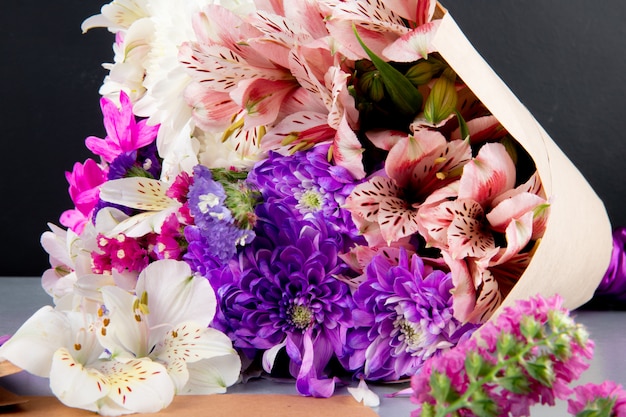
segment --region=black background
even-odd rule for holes
[[[84,146],[84,138],[90,135],[103,136],[98,90],[105,73],[100,63],[112,61],[113,35],[101,28],[81,35],[80,24],[84,19],[99,12],[102,2],[84,0],[60,0],[52,1],[2,0],[0,7],[0,136],[1,140],[0,187],[0,276],[38,276],[48,267],[47,255],[40,246],[39,239],[48,222],[58,223],[59,214],[72,206],[64,174],[77,162],[92,156]],[[626,225],[626,215],[624,211],[626,139],[626,79],[626,3],[621,0],[590,1],[586,0],[451,0],[442,2],[473,44],[527,107],[585,176],[606,204],[613,226]]]

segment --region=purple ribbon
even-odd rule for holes
[[[613,247],[610,265],[609,266],[600,284],[596,290],[594,297],[599,297],[620,302],[626,302],[626,227],[621,227],[613,230]]]

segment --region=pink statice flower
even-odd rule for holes
[[[154,244],[154,235],[150,234],[137,238],[130,237],[123,234],[119,234],[113,237],[108,237],[101,234],[97,238],[98,250],[92,253],[93,269],[95,273],[100,274],[112,273],[114,270],[120,273],[127,272],[134,272],[139,273],[150,263]]]
[[[155,240],[154,253],[158,259],[172,259],[181,260],[184,251],[187,245],[182,231],[184,227],[178,219],[176,213],[171,213],[165,220],[161,228],[161,232],[155,236]]]
[[[626,392],[622,386],[612,381],[605,381],[601,384],[589,383],[574,388],[574,397],[568,400],[568,412],[573,415],[578,416],[589,415],[582,413],[593,411],[610,411],[607,415],[611,417],[626,417]]]
[[[60,218],[60,223],[69,228],[79,235],[82,232],[87,222],[91,220],[94,208],[98,202],[100,186],[106,181],[107,175],[106,169],[91,159],[87,159],[83,165],[79,162],[75,163],[72,172],[66,172],[66,178],[69,184],[69,193],[72,200],[75,205],[74,209],[68,210],[63,213]]]
[[[536,296],[507,308],[494,320],[483,325],[472,339],[459,343],[456,348],[428,360],[424,365],[421,372],[412,378],[413,400],[420,406],[411,416],[434,415],[435,411],[444,415],[459,415],[468,416],[487,415],[528,416],[532,405],[539,403],[553,405],[556,398],[567,399],[572,393],[570,383],[578,378],[588,368],[594,345],[583,326],[576,324],[562,304],[562,300],[558,295],[548,299]]]
[[[107,135],[104,139],[93,136],[88,137],[85,141],[85,146],[95,154],[100,156],[108,163],[113,162],[117,156],[123,153],[134,151],[151,143],[155,140],[159,126],[152,126],[147,124],[146,120],[137,121],[132,109],[132,102],[123,90],[120,94],[120,108],[112,101],[104,97],[100,101],[103,116],[104,124]]]

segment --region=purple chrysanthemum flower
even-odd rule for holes
[[[297,379],[296,386],[301,395],[330,396],[334,389],[334,380],[326,378],[324,371],[332,357],[343,358],[347,330],[352,326],[351,312],[353,304],[348,285],[334,277],[351,272],[337,254],[345,251],[344,242],[340,234],[316,217],[305,220],[296,220],[292,209],[282,204],[260,204],[256,210],[258,217],[255,240],[241,250],[238,265],[222,269],[221,275],[213,274],[213,284],[218,295],[220,308],[217,327],[223,327],[238,348],[266,350],[263,362],[271,369],[277,351],[284,346],[290,359],[290,372]]]
[[[194,219],[195,226],[187,226],[197,228],[200,236],[196,241],[200,241],[206,250],[222,262],[227,262],[236,252],[236,246],[249,243],[254,238],[254,233],[250,230],[238,228],[229,209],[225,206],[226,194],[223,186],[218,182],[214,180],[210,170],[202,165],[196,165],[193,170],[194,174],[193,183],[189,189],[188,197],[189,209]]]
[[[355,328],[349,335],[348,344],[354,351],[350,360],[350,369],[358,369],[362,367],[365,378],[372,380],[395,380],[415,374],[422,366],[425,360],[442,350],[446,350],[456,345],[460,339],[468,337],[476,327],[475,325],[463,325],[453,317],[451,292],[453,285],[450,274],[427,267],[418,255],[409,256],[401,250],[397,265],[383,255],[377,255],[366,269],[365,280],[354,293],[355,309],[353,313]]]
[[[348,196],[356,185],[356,179],[343,167],[330,164],[327,157],[328,145],[321,145],[312,149],[284,156],[271,151],[268,158],[257,164],[248,176],[248,182],[254,185],[261,193],[265,202],[280,202],[290,208],[296,218],[300,219],[308,217],[315,212],[332,221],[333,228],[356,237],[357,231],[353,223],[349,212],[341,208]]]

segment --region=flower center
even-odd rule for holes
[[[404,350],[408,353],[414,353],[418,352],[422,349],[424,342],[424,335],[420,328],[419,324],[408,321],[403,316],[399,316],[394,322],[395,333],[396,333],[399,341],[405,346]]]
[[[317,211],[322,207],[323,197],[320,193],[315,190],[310,189],[303,193],[299,201],[299,205],[300,205],[302,209],[313,211]]]
[[[311,312],[308,307],[301,305],[295,305],[290,308],[288,312],[289,320],[293,326],[299,329],[303,330],[309,327],[312,323],[313,316]]]

